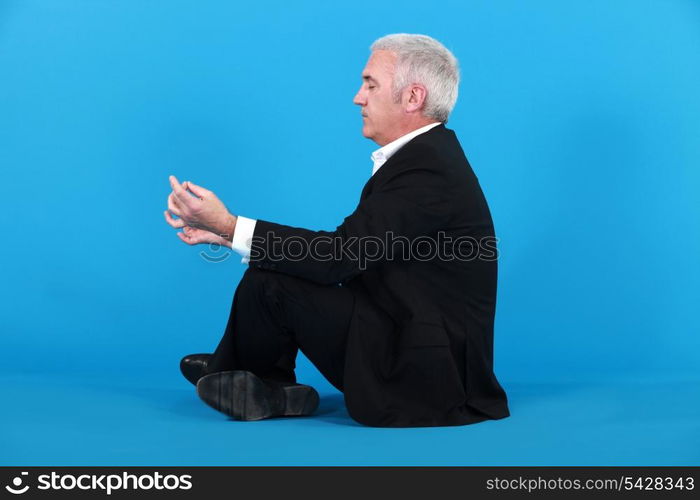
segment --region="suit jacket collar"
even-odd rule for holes
[[[361,195],[361,200],[370,194],[374,185],[380,180],[391,174],[402,160],[412,155],[412,145],[424,142],[434,142],[440,135],[451,131],[445,127],[444,122],[427,131],[420,134],[412,139],[404,145],[388,159],[376,173],[370,177],[363,189]]]
[[[374,151],[371,156],[374,163],[372,175],[376,174],[379,168],[399,150],[417,136],[423,134],[442,123],[436,121],[424,126],[418,128],[402,136]]]

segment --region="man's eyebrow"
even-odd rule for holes
[[[376,83],[376,81],[372,76],[368,74],[365,74],[361,76],[364,81],[371,81]]]

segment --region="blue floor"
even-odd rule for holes
[[[0,417],[0,465],[440,465],[700,465],[700,381],[623,381],[583,384],[570,383],[532,384],[503,381],[509,395],[512,417],[503,420],[450,428],[394,429],[367,428],[354,423],[346,413],[341,395],[320,379],[304,380],[319,386],[322,400],[317,416],[310,418],[282,419],[254,422],[235,422],[203,405],[188,382],[173,376],[121,376],[106,374],[59,375],[50,373],[0,375],[5,401]]]

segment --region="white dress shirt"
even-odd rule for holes
[[[248,264],[250,256],[253,236],[257,219],[252,219],[241,216],[238,216],[232,240],[232,244],[231,248],[242,256],[241,263]],[[371,156],[373,163],[372,175],[374,175],[384,163],[402,147],[411,140],[417,136],[428,131],[442,122],[435,122],[416,129],[409,133],[402,136],[397,139],[373,152]]]

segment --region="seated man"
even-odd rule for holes
[[[496,297],[497,259],[494,231],[488,205],[454,132],[444,126],[456,100],[459,76],[456,58],[441,44],[428,36],[397,34],[381,38],[373,44],[354,103],[361,107],[363,135],[382,146],[372,154],[373,172],[362,191],[357,208],[333,231],[315,231],[232,215],[212,191],[170,176],[171,189],[165,218],[186,244],[221,243],[242,254],[248,267],[235,292],[226,331],[214,353],[185,356],[181,362],[181,370],[207,404],[240,420],[312,414],[319,403],[315,389],[296,383],[294,368],[298,348],[344,396],[350,417],[365,425],[394,427],[460,425],[509,416],[506,397],[493,372],[493,328]]]

